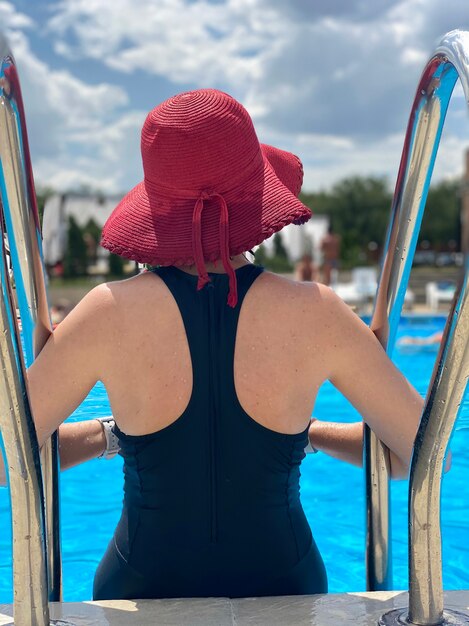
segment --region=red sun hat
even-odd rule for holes
[[[297,199],[303,179],[303,169],[299,158],[288,152],[259,143],[250,116],[244,107],[231,96],[215,89],[202,89],[173,96],[148,113],[140,140],[145,179],[122,199],[104,225],[101,246],[122,257],[153,265],[197,265],[199,290],[210,280],[204,263],[221,259],[229,280],[230,289],[228,304],[234,307],[237,302],[236,275],[230,262],[231,257],[251,249],[290,223],[302,224],[311,218],[311,210]]]

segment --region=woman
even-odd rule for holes
[[[406,476],[423,401],[390,361],[372,332],[324,285],[293,282],[251,265],[243,253],[289,223],[307,221],[311,211],[297,199],[302,179],[302,167],[296,156],[259,143],[247,111],[231,97],[216,90],[200,90],[173,97],[149,113],[141,134],[145,179],[120,202],[103,229],[102,244],[116,254],[160,267],[127,280],[100,285],[91,291],[57,328],[28,372],[29,391],[40,445],[64,421],[100,379],[107,389],[116,424],[114,428],[124,457],[125,495],[122,517],[95,576],[94,599],[202,596],[252,596],[327,592],[326,573],[299,500],[299,467],[307,444],[351,463],[361,464],[362,424],[323,423],[310,419],[318,389],[328,379],[348,398],[391,451],[392,476]],[[107,425],[94,421],[60,427],[61,456],[63,467],[113,451]]]

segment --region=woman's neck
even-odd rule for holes
[[[207,272],[214,273],[225,273],[222,261],[218,260],[217,262],[206,262],[206,268]],[[249,262],[243,254],[235,256],[231,258],[231,265],[235,270],[245,265],[251,264]],[[197,275],[197,268],[193,265],[182,265],[177,267],[178,268],[191,274]]]

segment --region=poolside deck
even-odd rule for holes
[[[79,626],[167,626],[307,626],[336,626],[341,625],[376,626],[381,615],[389,610],[407,606],[408,596],[406,592],[375,592],[368,593],[333,594],[310,596],[293,596],[262,598],[249,598],[232,600],[223,598],[121,601],[111,601],[51,604],[51,618]],[[469,624],[469,591],[451,591],[445,593],[445,608],[468,612]],[[12,605],[0,605],[0,626],[12,624]]]

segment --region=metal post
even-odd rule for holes
[[[465,275],[457,302],[447,323],[442,345],[414,448],[409,491],[410,591],[409,610],[395,610],[381,618],[380,624],[418,624],[428,626],[442,624],[469,624],[469,616],[443,610],[440,522],[439,515],[441,478],[443,458],[455,421],[469,371],[469,355],[465,348],[469,331],[469,308],[466,304],[466,289],[467,277]],[[467,101],[469,101],[469,32],[453,31],[446,35],[425,68],[417,90],[410,116],[396,188],[388,240],[372,326],[384,345],[392,346],[410,270],[417,237],[446,112],[455,82],[459,75]]]
[[[441,490],[444,457],[463,399],[469,375],[469,296],[468,283],[469,273],[466,271],[448,319],[440,352],[434,371],[426,404],[415,443],[410,476],[409,503],[409,620],[415,624],[432,625],[443,622],[443,595],[440,518]]]
[[[469,258],[466,258],[466,266],[448,318],[439,354],[436,362],[414,448],[410,474],[409,499],[409,608],[396,609],[384,615],[379,622],[381,626],[390,626],[402,624],[415,624],[421,626],[456,625],[469,624],[469,613],[444,609],[442,570],[440,514],[441,484],[446,449],[459,413],[469,377]]]
[[[51,328],[45,284],[41,245],[41,235],[28,142],[25,117],[18,75],[11,54],[3,40],[2,61],[0,79],[2,94],[0,98],[0,129],[1,191],[19,309],[21,316],[26,365],[30,365],[42,348],[51,332]],[[62,598],[61,556],[60,549],[58,470],[58,447],[57,434],[44,444],[41,452],[46,508],[46,539],[49,579],[49,600],[58,601]]]
[[[457,74],[453,67],[440,60],[432,59],[423,73],[412,108],[397,180],[384,252],[383,261],[371,324],[372,329],[386,350],[391,355],[410,273],[414,253],[445,115]],[[367,589],[372,590],[390,589],[392,585],[391,564],[389,556],[390,538],[389,487],[388,483],[389,471],[388,450],[367,427],[365,433],[365,466],[367,474],[367,517],[368,521],[367,556]],[[374,451],[373,456],[367,451]]]
[[[25,383],[25,372],[18,328],[16,322],[15,308],[9,284],[3,241],[3,225],[1,225],[2,251],[0,262],[1,295],[0,300],[0,356],[2,371],[0,378],[0,422],[7,462],[12,504],[14,606],[14,618],[18,626],[49,626],[49,617],[44,522],[43,494],[38,443],[27,397]]]
[[[0,39],[1,60],[0,81],[2,89],[0,100],[0,158],[1,162],[0,183],[6,225],[15,280],[16,293],[21,316],[26,365],[30,365],[42,348],[51,332],[51,328],[45,283],[41,244],[41,235],[28,142],[25,116],[16,66],[5,41]],[[52,437],[43,447],[41,453],[46,509],[46,541],[49,582],[49,599],[55,602],[62,599],[58,480],[58,447],[57,434]]]
[[[9,473],[12,506],[13,534],[14,602],[15,623],[19,626],[44,626],[50,624],[48,600],[61,600],[61,569],[59,524],[57,435],[43,446],[42,470],[36,434],[27,395],[25,367],[32,362],[44,345],[51,331],[41,247],[41,235],[20,85],[15,63],[5,39],[0,34],[0,192],[1,196],[0,229],[2,240],[0,321],[0,353],[3,375],[0,379],[0,423]],[[16,308],[12,295],[4,249],[4,224],[6,225],[18,303],[21,315],[25,355],[22,349],[16,319]],[[44,508],[44,492],[46,497],[47,517]]]

